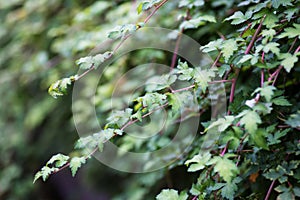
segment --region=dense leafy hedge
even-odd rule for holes
[[[105,71],[98,87],[95,99],[97,112],[103,128],[88,136],[80,138],[76,143],[74,152],[68,155],[60,154],[54,155],[36,175],[34,182],[39,178],[46,180],[48,176],[70,166],[73,177],[77,171],[95,152],[103,150],[108,140],[119,146],[121,150],[144,152],[158,150],[170,142],[175,132],[183,109],[186,113],[192,105],[197,111],[184,116],[188,119],[201,116],[200,125],[193,143],[183,155],[180,143],[174,143],[174,149],[161,157],[156,157],[146,162],[144,166],[150,166],[154,162],[164,162],[176,159],[167,169],[149,173],[130,176],[126,187],[117,199],[166,199],[295,199],[300,196],[299,143],[300,116],[299,91],[299,54],[300,48],[299,1],[230,1],[216,0],[212,1],[196,0],[169,1],[165,0],[135,1],[98,1],[77,13],[68,23],[56,26],[46,33],[55,41],[50,47],[58,54],[69,58],[72,53],[76,54],[76,63],[82,71],[57,81],[50,86],[49,93],[56,98],[70,92],[73,84],[84,78],[101,64],[112,59],[121,46],[126,49],[125,41],[132,34],[150,26],[158,26],[178,30],[177,34],[168,41],[180,45],[181,33],[187,34],[202,45],[198,52],[208,53],[213,59],[212,65],[205,69],[200,66],[193,66],[184,60],[169,53],[155,50],[144,50],[132,52],[109,64],[109,70]],[[171,72],[155,78],[159,82],[134,94],[135,100],[129,105],[123,106],[129,96],[111,97],[117,78],[137,65],[146,62],[160,62],[175,68]],[[135,123],[146,123],[150,115],[160,114],[163,108],[169,117],[167,123],[174,125],[149,140],[133,140],[128,133],[126,128]],[[209,90],[214,85],[225,85],[228,100],[226,113],[212,119]],[[106,41],[106,37],[113,40],[114,47],[98,54],[87,56],[89,50]],[[91,113],[83,102],[76,102],[75,108],[83,119]],[[201,149],[207,135],[215,132],[220,133],[206,150]],[[134,80],[126,80],[132,88],[140,87]],[[189,84],[184,87],[176,88],[175,83],[181,81]],[[98,127],[92,121],[83,121],[92,129]],[[167,186],[158,184],[166,176]],[[113,110],[107,105],[113,101]],[[88,92],[89,87],[82,89]],[[156,128],[152,122],[152,129]]]

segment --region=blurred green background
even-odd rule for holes
[[[68,153],[72,151],[74,143],[78,137],[71,116],[71,95],[56,100],[47,94],[47,90],[50,84],[65,76],[72,75],[78,71],[73,62],[81,56],[86,54],[105,39],[107,27],[103,26],[97,26],[105,20],[113,20],[114,16],[110,14],[103,16],[102,12],[109,8],[113,8],[119,1],[63,0],[0,0],[0,7],[0,112],[0,198],[9,200],[18,199],[109,199],[109,182],[114,180],[109,176],[116,176],[114,172],[92,160],[90,165],[84,167],[76,178],[72,178],[69,169],[51,177],[46,183],[39,182],[32,184],[34,173],[39,170],[52,155],[59,152]],[[99,179],[93,177],[93,182],[105,182],[104,186],[95,190],[89,180],[89,174],[93,169],[89,169],[94,167],[95,173],[104,174],[106,178],[102,180],[103,175],[99,175]],[[127,12],[131,4],[124,4],[122,12]],[[101,189],[107,193],[102,194]]]

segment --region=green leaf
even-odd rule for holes
[[[157,91],[170,87],[172,83],[173,84],[176,81],[177,77],[176,75],[164,74],[166,75],[156,76],[151,78],[146,81],[146,91],[150,92]]]
[[[272,107],[272,103],[268,103],[270,102],[266,103],[258,102],[258,104],[257,102],[253,108],[253,111],[255,111],[259,114],[264,115],[270,114],[273,109]]]
[[[295,200],[295,197],[293,193],[292,192],[291,188],[288,188],[283,185],[280,185],[276,187],[275,190],[280,193],[281,193],[281,194],[277,196],[277,200],[287,200],[287,199],[291,200]]]
[[[40,171],[36,173],[34,177],[33,183],[35,183],[41,176],[42,178],[42,172]]]
[[[117,39],[126,37],[127,35],[133,33],[140,27],[139,24],[124,24],[126,25],[117,26],[111,31],[108,33],[108,38],[116,40]]]
[[[81,58],[80,59],[76,61],[76,65],[80,66],[80,69],[86,70],[92,68],[90,67],[95,67],[93,68],[97,69],[97,67],[109,58],[111,57],[113,52],[109,51],[106,52],[102,54],[98,54],[94,56],[89,56]]]
[[[277,47],[280,46],[278,43],[274,42],[269,42],[271,43],[266,43],[268,44],[264,45],[263,50],[266,54],[267,53],[271,52],[278,56],[279,56],[280,52],[280,49]]]
[[[143,10],[143,2],[142,2],[138,5],[137,10],[138,14],[140,14]]]
[[[182,193],[179,195],[177,190],[171,189],[163,189],[160,194],[159,193],[156,197],[156,200],[186,200],[188,199],[188,195],[186,193]]]
[[[219,77],[223,77],[225,73],[226,72],[227,72],[231,69],[230,65],[226,64],[224,64],[219,67],[218,68],[218,73]]]
[[[277,89],[273,86],[264,86],[266,87],[258,88],[252,93],[252,95],[259,92],[261,96],[265,97],[266,101],[269,102],[270,102],[272,97],[274,94],[274,92],[273,91]]]
[[[211,158],[211,154],[208,152],[204,152],[206,153],[201,153],[197,155],[196,155],[191,159],[186,161],[185,164],[186,165],[190,165],[188,169],[188,172],[193,172],[198,171],[204,169],[207,163]]]
[[[272,6],[277,9],[280,5],[281,5],[285,7],[294,5],[290,2],[292,1],[286,0],[272,0]]]
[[[221,190],[221,194],[223,198],[226,198],[230,200],[233,200],[235,196],[235,193],[238,189],[237,184],[243,180],[239,177],[237,177],[233,179],[232,182],[226,183],[224,187]]]
[[[87,148],[88,149],[92,149],[96,147],[97,145],[97,140],[95,139],[97,136],[97,134],[95,134],[91,136],[82,137],[79,139],[77,141],[75,145],[75,149],[83,149]]]
[[[252,14],[252,11],[249,11],[245,13],[245,15],[240,11],[235,12],[234,14],[224,20],[227,21],[232,20],[231,24],[236,25],[240,24],[246,21],[251,18]]]
[[[264,38],[262,42],[262,44],[266,44],[268,41],[272,41],[274,36],[276,33],[277,32],[273,29],[269,29],[267,30],[262,30],[261,34]]]
[[[201,47],[200,46],[200,50],[204,52],[205,53],[206,53],[220,49],[221,49],[221,47],[223,40],[221,39],[217,39],[219,40],[211,41],[207,44]]]
[[[276,24],[279,20],[278,16],[274,14],[271,12],[267,12],[265,13],[266,15],[264,22],[263,20],[263,25],[267,26],[266,27],[271,29],[272,28],[276,27],[278,25]]]
[[[245,110],[241,112],[236,118],[240,118],[241,116],[241,120],[240,121],[241,125],[245,125],[246,130],[251,134],[254,134],[256,131],[259,123],[260,124],[262,122],[259,115],[254,111],[250,110]]]
[[[300,24],[293,23],[295,24],[292,25],[296,28],[290,27],[288,27],[284,29],[284,32],[279,35],[278,38],[285,38],[283,37],[293,38],[298,37],[300,40],[300,33],[299,35],[300,29]]]
[[[277,200],[287,200],[287,199],[291,200],[295,200],[295,198],[292,192],[291,191],[287,191],[285,192],[284,192],[277,196]]]
[[[168,100],[169,104],[172,108],[172,111],[175,113],[179,111],[182,105],[180,99],[179,100],[180,95],[169,93],[167,93]]]
[[[212,69],[202,69],[198,67],[195,69],[193,74],[195,82],[196,83],[201,87],[203,93],[205,92],[208,86],[208,82],[212,81],[212,77],[213,79],[216,75],[215,71]]]
[[[268,143],[267,145],[266,137],[268,133],[263,129],[258,129],[257,131],[250,133],[250,137],[251,141],[255,144],[255,146],[262,148],[266,150],[269,150]]]
[[[51,85],[48,90],[48,92],[52,97],[57,98],[59,96],[61,96],[67,93],[67,87],[72,84],[72,82],[76,81],[78,76],[77,75],[75,76],[71,76],[67,78],[62,78],[64,79],[59,80],[52,84]]]
[[[243,57],[239,60],[237,64],[242,64],[251,59],[252,59],[253,55],[247,54],[248,55],[243,55]]]
[[[61,167],[67,163],[69,159],[69,156],[68,156],[61,154],[57,154],[51,157],[51,159],[45,164],[47,165],[55,163],[55,167]]]
[[[192,79],[194,75],[194,69],[189,67],[187,63],[188,62],[182,62],[179,60],[177,68],[175,71],[178,75],[179,73],[178,79],[181,80],[186,80],[188,81]]]
[[[226,132],[226,133],[222,135],[223,137],[221,139],[221,143],[223,144],[227,144],[229,141],[229,148],[232,149],[237,149],[239,147],[240,143],[240,138],[242,137],[243,133],[243,132],[240,127],[233,126],[232,129],[234,130],[230,130]]]
[[[85,70],[91,68],[93,66],[94,62],[93,57],[91,56],[86,56],[88,57],[83,57],[79,59],[76,61],[76,65],[80,66],[80,70],[81,69]]]
[[[205,3],[205,1],[203,0],[180,0],[178,8],[179,6],[179,8],[184,7],[189,7],[187,8],[192,9],[194,7],[199,7],[204,5]]]
[[[166,103],[167,97],[168,96],[164,94],[154,93],[147,93],[142,97],[137,98],[138,103],[139,102],[142,102],[143,106],[143,107],[147,107],[149,111],[150,111],[157,108],[162,105]]]
[[[291,7],[293,8],[290,8],[284,11],[284,13],[286,14],[286,18],[289,22],[295,14],[299,11],[299,9],[295,7],[296,8]]]
[[[236,165],[233,161],[228,159],[228,157],[233,156],[229,154],[225,154],[223,157],[217,156],[216,156],[210,160],[207,164],[211,165],[214,164],[214,171],[218,173],[227,183],[230,183],[231,181],[236,175],[239,171]]]
[[[297,113],[290,115],[290,116],[286,122],[284,122],[294,128],[300,128],[300,110],[298,110]]]
[[[272,99],[272,103],[276,104],[274,105],[283,106],[291,106],[292,105],[284,96],[280,96]]]
[[[234,120],[235,119],[234,116],[225,116],[224,118],[220,118],[216,121],[213,122],[203,131],[206,132],[210,129],[214,127],[218,127],[218,131],[221,132],[225,131],[232,123]]]
[[[81,166],[83,163],[84,165],[86,161],[85,157],[73,157],[70,162],[70,166],[69,166],[71,170],[72,174],[73,178],[74,177],[77,171]]]
[[[182,193],[181,191],[178,199],[181,200],[187,200],[189,196],[188,195],[185,191],[182,191]]]
[[[179,29],[181,30],[182,28],[182,30],[193,29],[198,28],[198,27],[206,24],[206,22],[211,22],[216,23],[216,20],[214,16],[208,15],[203,15],[203,16],[185,21],[183,21],[180,25]]]
[[[293,194],[294,192],[295,196],[300,197],[300,188],[298,187],[294,187],[293,190]]]
[[[150,9],[154,6],[160,3],[162,0],[145,0],[139,4],[137,8],[137,11],[139,15],[142,11],[150,10],[148,9]]]
[[[295,55],[289,54],[291,53],[285,53],[287,54],[283,54],[281,55],[281,59],[283,58],[282,62],[281,60],[281,65],[284,67],[287,72],[290,72],[292,68],[293,68],[295,64],[298,60],[298,57]]]
[[[143,111],[139,110],[137,112],[130,117],[130,119],[138,119],[141,123],[142,121],[142,112]]]
[[[216,191],[219,190],[227,184],[225,183],[218,183],[214,184],[214,185],[209,187],[208,190],[212,191]]]
[[[109,118],[107,119],[108,121],[107,125],[116,125],[120,128],[126,123],[129,121],[132,114],[132,110],[133,111],[131,108],[127,108],[127,109],[120,111],[113,111]]]
[[[221,51],[225,59],[226,64],[227,63],[229,59],[233,54],[237,49],[238,51],[238,46],[236,42],[236,40],[232,39],[228,39],[230,40],[225,40],[221,46]]]
[[[278,131],[274,134],[275,135],[269,134],[267,140],[268,138],[268,145],[279,144],[281,142],[280,138],[284,137],[290,130],[291,129],[286,129],[282,131]]]
[[[46,180],[49,176],[51,174],[55,171],[59,169],[54,167],[51,168],[47,166],[44,166],[40,171],[36,173],[34,178],[33,183],[35,183],[41,176],[44,182],[45,180],[46,182]]]
[[[113,55],[113,52],[109,51],[106,52],[102,54],[98,54],[94,56],[93,55],[93,60],[95,69],[97,69],[99,65],[106,61],[108,59]]]
[[[286,171],[283,167],[279,165],[279,166],[275,168],[277,169],[271,169],[267,172],[263,174],[263,176],[270,180],[276,180],[285,175]]]

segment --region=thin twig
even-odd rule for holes
[[[94,69],[94,65],[93,63],[89,69],[85,71],[80,75],[76,78],[76,81],[80,79],[86,75],[87,74]]]
[[[229,103],[232,103],[234,100],[234,96],[236,85],[237,80],[240,70],[240,68],[237,68],[236,71],[236,77],[232,79],[231,91],[230,92]],[[230,111],[229,108],[227,113],[229,116],[230,112]]]
[[[247,30],[251,27],[252,23],[249,23],[247,26],[240,35],[241,38]]]
[[[274,185],[276,181],[277,180],[273,180],[269,188],[265,198],[264,200],[268,200],[273,189]]]
[[[192,200],[197,200],[198,196],[194,196]]]
[[[70,166],[70,162],[69,162],[62,167],[53,172],[52,174],[55,174]],[[93,149],[93,151],[84,157],[85,159],[86,160],[94,154],[98,149],[98,147],[97,147]]]
[[[264,15],[260,22],[260,23],[253,36],[244,54],[247,55],[245,54],[249,54],[250,51],[253,46],[257,36],[261,29],[262,25],[263,22],[266,16],[267,15]]]
[[[168,0],[166,0],[162,1],[159,5],[158,4],[155,8],[147,17],[144,21],[145,24],[149,21],[152,16],[157,12],[159,8],[165,4]],[[112,54],[114,54],[124,43],[131,35],[132,34],[129,34],[125,36],[113,50],[112,52],[113,52]],[[77,77],[76,81],[80,79],[90,72],[94,69],[95,69],[95,67],[93,63],[90,68]],[[138,25],[137,30],[138,30],[143,27],[139,26]],[[111,57],[112,55],[111,56],[106,59],[112,58]]]
[[[237,154],[239,154],[238,159],[236,163],[236,165],[237,167],[240,161],[240,155],[241,157],[240,152],[244,151],[241,149],[243,148],[243,144],[244,140],[248,137],[249,133],[246,133],[240,140],[239,146],[238,146],[237,150]]]
[[[261,69],[261,87],[263,87],[264,83],[264,69]]]
[[[268,81],[268,82],[272,82],[273,79],[272,87],[273,86],[274,86],[279,74],[283,67],[281,64],[276,70],[276,71],[269,76]],[[291,46],[288,51],[288,53],[292,50],[297,40],[297,37],[293,42]],[[297,46],[299,47],[295,50],[294,54],[297,54],[300,50],[300,46]]]
[[[215,66],[217,66],[217,64],[222,55],[222,52],[220,52],[212,65],[211,68]]]
[[[295,50],[294,54],[297,54],[300,50],[300,44],[296,50]]]
[[[173,53],[172,62],[170,67],[170,71],[172,71],[174,69],[176,62],[178,52],[180,43],[181,41],[183,30],[182,28],[178,34],[178,36],[176,42],[175,48]]]
[[[222,158],[224,156],[226,152],[229,145],[230,141],[228,141],[225,146],[220,155]]]
[[[186,91],[190,89],[195,87],[194,83],[193,85],[183,88],[171,91],[173,92],[171,93],[177,93],[182,91]]]
[[[157,6],[155,8],[152,12],[144,21],[144,23],[147,23],[152,16],[156,13],[159,8],[165,4],[168,0],[165,0],[163,1]]]
[[[141,118],[144,118],[163,108],[169,104],[168,102],[156,108],[152,111],[143,115]],[[124,124],[120,130],[122,130],[122,131],[129,126],[137,122],[138,121],[140,120],[136,119],[134,120],[132,120],[128,121],[125,125]]]
[[[217,80],[209,82],[207,83],[210,84],[223,83],[229,82],[233,82],[233,79],[229,80]]]

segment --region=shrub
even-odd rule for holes
[[[178,1],[153,0],[141,1],[133,6],[130,2],[118,2],[115,9],[110,2],[102,11],[98,4],[106,4],[102,2],[95,3],[78,15],[74,20],[81,20],[91,22],[93,17],[99,16],[98,9],[106,15],[102,26],[92,25],[94,30],[100,28],[98,32],[87,33],[94,37],[104,37],[107,30],[114,47],[99,53],[79,58],[76,63],[82,71],[77,74],[57,81],[50,86],[49,93],[56,98],[70,92],[68,88],[85,78],[93,71],[110,62],[109,66],[103,73],[94,99],[103,130],[95,130],[98,126],[89,117],[88,102],[83,101],[73,102],[73,107],[80,115],[78,123],[83,123],[89,127],[88,132],[77,141],[74,152],[69,155],[58,154],[53,156],[35,176],[34,181],[40,178],[46,180],[48,176],[69,166],[74,176],[79,168],[95,153],[105,151],[106,143],[111,142],[118,145],[120,158],[115,155],[123,164],[126,169],[126,161],[121,160],[123,153],[127,151],[144,152],[154,152],[172,142],[172,148],[168,151],[145,160],[143,169],[154,169],[156,164],[164,165],[169,162],[167,170],[183,169],[179,166],[186,166],[187,175],[179,180],[173,177],[173,182],[183,182],[162,190],[158,195],[156,189],[162,189],[162,185],[156,185],[162,176],[169,176],[167,171],[161,170],[148,174],[133,176],[133,181],[124,195],[129,199],[142,199],[157,195],[156,199],[272,199],[295,199],[300,196],[299,179],[299,138],[300,121],[299,100],[299,45],[299,1],[226,1],[182,0]],[[131,52],[123,55],[121,59],[112,60],[121,48],[126,49],[127,41],[136,33],[151,25],[176,29],[166,42],[175,43],[174,54],[151,49]],[[140,71],[140,76],[147,77],[145,87],[134,92],[132,100],[127,106],[128,96],[113,96],[113,89],[119,76],[132,70],[136,64],[159,61],[170,66],[171,70],[158,76],[150,72]],[[176,55],[181,47],[183,34],[190,36],[202,45],[198,53],[207,54],[213,58],[210,66],[195,65],[184,57]],[[163,117],[163,110],[167,117],[165,121],[169,126],[158,134],[148,139],[134,140],[129,132],[129,127],[137,123],[156,129]],[[172,141],[182,122],[201,116],[193,142],[188,148],[184,147],[192,135],[186,130],[184,137],[179,137],[180,142]],[[121,83],[137,89],[140,83],[127,78]],[[226,114],[219,110],[217,116],[210,110],[226,103]],[[223,96],[218,91],[225,88],[226,102],[220,102]],[[88,85],[82,89],[86,92],[93,87]],[[184,87],[177,87],[177,82],[184,83]],[[137,7],[136,13],[131,12],[132,6]],[[68,41],[63,41],[56,46],[62,46]],[[89,76],[90,82],[97,77]],[[158,41],[160,35],[153,33]],[[68,53],[68,48],[59,49]],[[108,106],[111,100],[113,109]]]

